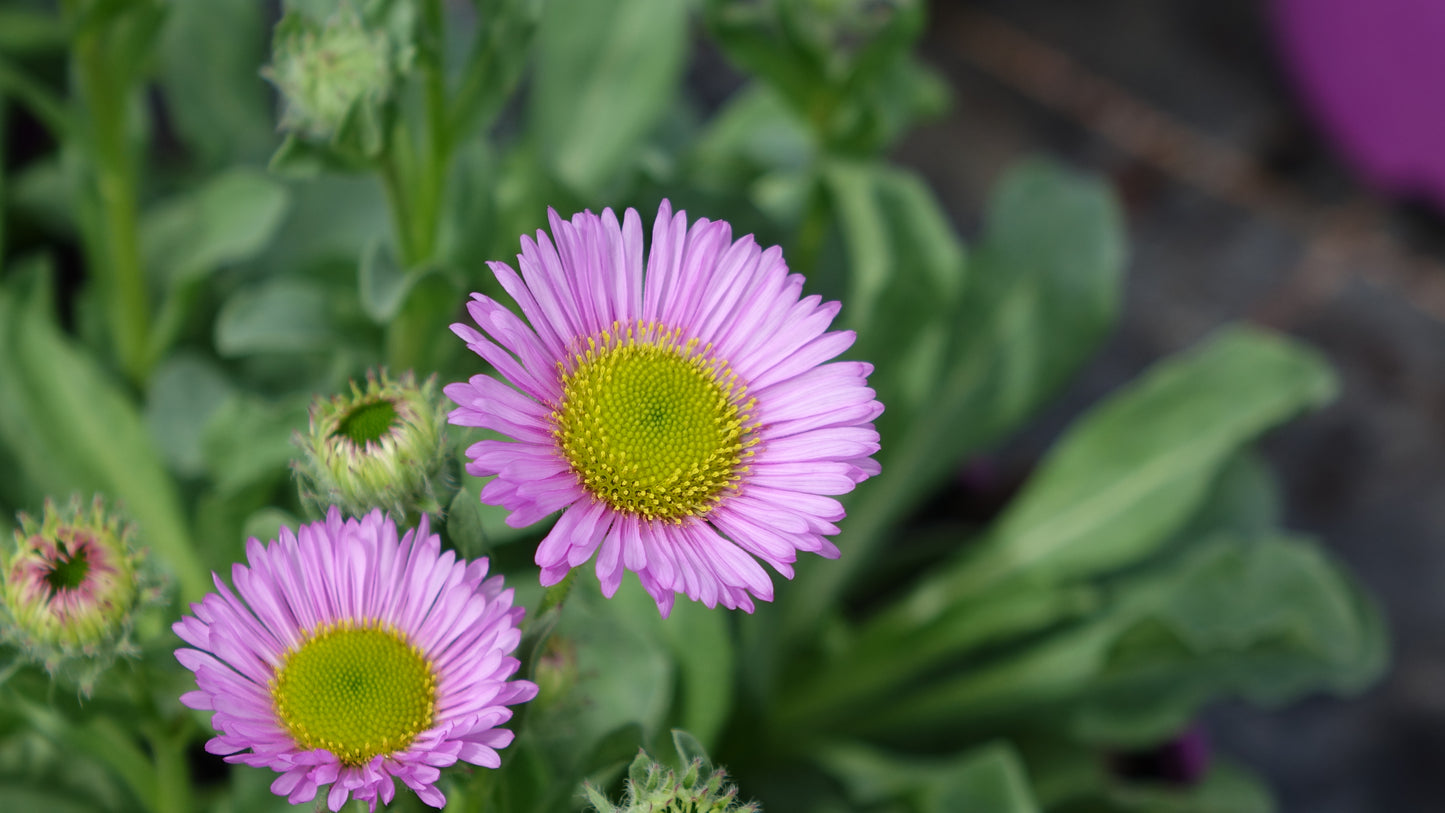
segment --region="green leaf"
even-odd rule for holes
[[[1239,448],[1266,430],[1333,397],[1337,386],[1328,365],[1313,351],[1288,340],[1248,328],[1230,328],[1185,356],[1160,363],[1141,379],[1098,406],[1071,427],[995,525],[986,542],[945,579],[960,593],[1024,572],[1047,578],[1077,578],[1125,566],[1151,553],[1189,518],[1222,468]]]
[[[225,496],[232,496],[249,487],[279,480],[287,475],[289,463],[297,451],[292,442],[293,433],[305,431],[308,425],[307,401],[300,398],[277,402],[265,401],[252,396],[236,395],[215,410],[205,428],[202,439],[202,451],[206,465],[218,492]]]
[[[218,267],[250,259],[266,247],[276,233],[289,206],[289,196],[285,186],[256,170],[234,169],[209,179],[204,186],[160,204],[146,214],[141,227],[144,258],[154,278],[172,284],[213,271]]]
[[[58,14],[31,9],[10,7],[0,9],[0,54],[23,56],[48,51],[64,50],[69,40],[63,21]]]
[[[335,336],[331,316],[331,296],[323,285],[306,280],[276,277],[253,287],[239,290],[226,301],[218,314],[215,329],[216,350],[223,356],[234,357],[260,353],[291,353],[321,350],[330,346]]]
[[[565,801],[583,775],[596,767],[585,764],[603,742],[624,726],[637,724],[648,740],[662,730],[662,724],[671,705],[676,674],[659,628],[663,622],[652,600],[635,581],[625,580],[615,598],[604,599],[593,583],[572,590],[550,644],[551,658],[564,665],[572,683],[554,704],[536,706],[527,712],[526,724],[542,746],[554,771],[564,779],[551,789],[554,802]]]
[[[467,476],[452,500],[445,516],[447,538],[456,546],[474,556],[484,554],[498,546],[533,535],[533,530],[512,528],[504,522],[510,512],[502,506],[487,504],[480,501],[480,491],[492,478],[480,478]]]
[[[968,285],[946,316],[943,334],[935,339],[922,329],[911,353],[894,357],[899,348],[881,347],[888,355],[876,357],[878,385],[890,393],[879,421],[882,475],[863,485],[851,498],[842,541],[848,555],[821,568],[799,561],[799,573],[811,586],[808,592],[779,599],[790,604],[789,630],[794,636],[812,636],[821,615],[835,607],[845,584],[865,571],[893,526],[928,496],[966,453],[993,443],[1037,410],[1091,352],[1113,321],[1117,309],[1123,261],[1123,231],[1115,200],[1103,184],[1038,160],[1011,169],[993,196],[982,246],[969,256]],[[947,246],[948,239],[924,234],[947,229],[942,217],[915,217],[916,244]],[[860,245],[855,255],[879,257],[883,252]],[[895,204],[882,208],[890,218],[908,210]],[[915,299],[928,291],[921,278],[909,296]],[[917,321],[900,308],[889,315],[904,322]],[[896,331],[916,329],[911,325],[884,327]],[[950,252],[934,248],[930,252],[943,259]],[[859,341],[875,341],[864,333]]]
[[[979,747],[952,758],[944,759],[894,756],[862,745],[842,744],[825,746],[819,758],[824,767],[844,785],[857,808],[900,802],[906,803],[902,809],[919,813],[1037,813],[1040,809],[1032,794],[1021,760],[1010,744],[1000,742]]]
[[[395,261],[387,244],[380,240],[373,240],[364,248],[358,268],[358,288],[362,307],[368,317],[378,324],[386,324],[399,310],[417,277],[402,270]]]
[[[1239,696],[1263,704],[1277,704],[1323,688],[1339,693],[1357,692],[1379,677],[1386,665],[1386,637],[1378,610],[1344,570],[1308,540],[1269,536],[1258,538],[1217,538],[1155,574],[1143,575],[1121,590],[1121,598],[1110,618],[1120,629],[1101,672],[1088,686],[1072,723],[1077,735],[1099,743],[1136,745],[1160,739],[1188,722],[1205,701],[1224,695]]]
[[[685,66],[687,35],[687,5],[683,3],[658,3],[653,0],[552,0],[546,7],[537,40],[537,67],[531,105],[532,129],[540,137],[541,156],[558,179],[584,195],[597,196],[635,156],[642,141],[672,103]]]
[[[171,121],[197,157],[207,166],[217,167],[241,161],[261,161],[276,142],[274,114],[270,93],[258,69],[265,59],[266,21],[263,7],[252,0],[209,0],[205,2],[170,3],[159,43],[160,85]]]
[[[1244,769],[1226,763],[1217,765],[1197,784],[1188,788],[1131,784],[1116,788],[1106,796],[1111,810],[1120,813],[1273,813],[1276,809],[1268,789],[1254,776]]]
[[[662,636],[670,650],[678,671],[679,691],[676,719],[679,726],[703,743],[716,743],[732,710],[735,662],[733,641],[730,635],[726,616],[695,602],[678,602],[669,617],[662,622]]]
[[[156,447],[174,470],[183,475],[196,476],[203,474],[206,468],[202,447],[202,435],[207,422],[213,414],[234,392],[234,388],[221,370],[207,358],[195,353],[183,352],[170,357],[155,370],[148,385],[145,420]]]
[[[527,57],[543,6],[536,0],[488,0],[478,3],[478,16],[485,23],[479,26],[452,102],[449,128],[453,141],[464,144],[477,133],[487,131],[515,89],[528,63]]]
[[[26,474],[18,501],[34,505],[46,494],[62,499],[74,492],[99,492],[119,501],[138,527],[138,537],[176,577],[184,601],[198,601],[209,588],[209,581],[193,549],[175,485],[165,469],[137,409],[118,384],[55,326],[47,273],[11,275],[8,285],[0,287],[0,392],[0,439]]]
[[[706,129],[694,142],[689,160],[690,174],[694,182],[705,189],[727,192],[768,171],[805,169],[813,162],[816,152],[805,122],[799,119],[778,94],[766,85],[754,82],[730,97],[719,112],[709,121]]]
[[[1282,499],[1279,485],[1266,463],[1252,449],[1244,449],[1223,466],[1207,494],[1193,515],[1174,536],[1183,543],[1221,535],[1256,536],[1271,532],[1283,523]]]
[[[1378,677],[1386,663],[1386,636],[1378,609],[1343,570],[1307,541],[1275,537],[1251,539],[1221,537],[1163,564],[1136,573],[1114,588],[1115,600],[1093,618],[914,689],[892,706],[857,715],[856,730],[921,733],[1025,719],[1057,726],[1062,719],[1075,737],[1110,745],[1138,746],[1156,742],[1183,727],[1206,701],[1233,695],[1272,705],[1317,690],[1354,693]]]

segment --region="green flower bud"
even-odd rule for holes
[[[138,654],[130,636],[138,611],[160,599],[160,587],[142,567],[142,553],[132,544],[132,528],[107,510],[102,497],[96,496],[87,511],[77,496],[61,509],[47,499],[40,522],[20,513],[21,527],[15,531],[15,548],[4,558],[0,596],[3,609],[0,630],[6,640],[16,645],[27,659],[44,664],[51,675],[69,677],[88,695],[95,679],[118,657]]]
[[[758,813],[761,809],[756,803],[738,804],[736,787],[727,782],[726,771],[720,768],[714,770],[704,757],[692,757],[681,777],[640,750],[629,769],[626,795],[621,805],[614,805],[589,783],[584,785],[584,791],[597,813]],[[674,730],[674,741],[680,755],[686,762],[689,743],[696,748],[696,741],[684,733]]]
[[[338,506],[345,515],[360,516],[377,507],[390,512],[399,520],[416,518],[422,513],[438,515],[455,491],[445,433],[445,410],[438,396],[435,375],[418,388],[410,371],[394,382],[383,371],[379,376],[369,372],[364,390],[352,381],[350,394],[317,400],[311,407],[309,433],[292,438],[303,454],[293,464],[303,502],[318,515],[324,515],[329,506]]]
[[[380,108],[392,95],[398,77],[409,68],[411,48],[398,46],[384,28],[370,26],[349,2],[341,2],[323,22],[300,10],[289,11],[274,30],[272,63],[262,72],[279,90],[284,103],[281,127],[304,137],[323,140],[339,137],[345,127],[355,125],[368,153],[380,150]]]

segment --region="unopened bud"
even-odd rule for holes
[[[142,568],[142,554],[133,544],[131,527],[109,511],[98,495],[86,509],[77,496],[62,508],[47,500],[39,523],[23,513],[19,517],[22,526],[15,532],[15,548],[3,562],[3,634],[29,659],[43,664],[52,675],[71,678],[87,695],[96,677],[119,656],[133,656],[137,651],[130,638],[136,615],[143,606],[159,600],[159,586]]]
[[[307,435],[296,434],[293,440],[303,454],[293,463],[303,502],[320,515],[331,505],[339,506],[345,515],[363,516],[375,507],[393,513],[396,519],[415,518],[422,514],[439,515],[455,490],[448,468],[449,458],[445,434],[445,411],[438,397],[435,376],[418,387],[409,371],[394,382],[385,373],[369,374],[364,389],[352,381],[350,393],[313,403]]]

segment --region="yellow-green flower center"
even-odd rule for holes
[[[296,743],[304,749],[326,748],[346,765],[364,765],[378,754],[393,753],[407,748],[417,735],[432,725],[436,707],[437,677],[433,666],[417,646],[391,625],[371,621],[325,625],[307,634],[305,640],[286,654],[270,686],[275,712]]]
[[[552,415],[555,438],[584,489],[619,512],[677,522],[707,513],[729,491],[735,489],[746,468],[743,462],[751,456],[754,400],[746,398],[746,389],[724,361],[711,355],[711,345],[700,347],[695,339],[683,341],[680,332],[648,323],[624,326],[615,322],[611,330],[586,340],[586,350],[578,349],[570,365],[561,364],[563,398]]]

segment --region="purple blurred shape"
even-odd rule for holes
[[[1373,185],[1392,194],[1424,198],[1445,211],[1445,3],[1440,0],[1273,0],[1274,19],[1285,59],[1309,107],[1357,170]]]

